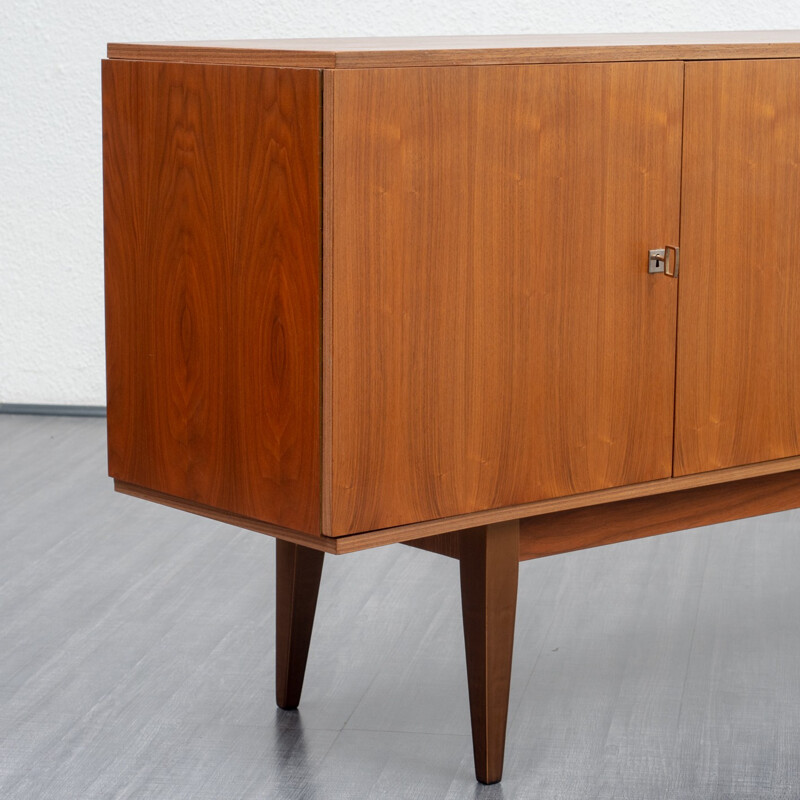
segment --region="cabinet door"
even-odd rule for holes
[[[681,245],[682,249],[678,336],[675,474],[680,475],[791,456],[800,454],[800,271],[800,60],[767,60],[687,63],[686,76]]]
[[[683,64],[664,62],[343,70],[325,76],[330,195],[324,282],[331,347],[331,533],[339,535],[667,477],[672,471],[676,281],[647,274],[647,249],[676,243],[679,223]]]

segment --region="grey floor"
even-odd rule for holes
[[[310,798],[534,798],[538,800],[730,798],[800,798],[800,513],[795,511],[522,564],[505,780],[496,787],[479,787],[473,778],[456,562],[399,545],[326,560],[301,711],[281,712],[273,705],[274,543],[270,538],[114,494],[105,473],[104,420],[0,415],[0,799],[54,798]]]

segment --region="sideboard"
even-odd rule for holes
[[[519,561],[800,506],[800,48],[800,32],[749,33],[338,39],[110,45],[102,65],[109,472],[118,491],[265,533],[277,538],[277,703],[293,709],[300,699],[324,555],[401,542],[459,559],[476,776],[488,784],[502,775]]]

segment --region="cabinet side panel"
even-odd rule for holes
[[[320,75],[317,70],[104,61],[103,67],[104,202],[109,473],[124,482],[303,532],[320,533]]]
[[[683,63],[667,63],[412,68],[336,71],[334,142],[333,429],[333,535],[338,535],[502,507],[668,477],[672,471],[676,281],[647,273],[647,250],[677,243],[679,217]]]
[[[797,255],[800,250],[800,60],[780,61],[736,61],[687,64],[684,151],[676,408],[675,475],[681,475],[800,455],[800,284]]]

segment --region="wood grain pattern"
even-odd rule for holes
[[[296,709],[300,701],[315,615],[324,557],[323,552],[278,539],[276,543],[276,702],[279,707],[285,709]]]
[[[520,558],[525,560],[670,532],[730,521],[800,507],[800,470],[776,475],[763,476],[737,482],[690,489],[663,496],[632,499],[610,504],[532,517],[520,521]]]
[[[368,37],[147,43],[113,43],[108,45],[109,58],[327,68],[345,68],[589,62],[711,59],[780,58],[800,56],[800,31],[772,31],[678,32],[566,34],[477,36]]]
[[[800,454],[800,294],[797,265],[800,234],[800,60],[687,64],[681,247],[682,263],[679,315],[675,463],[676,476]]]
[[[318,71],[123,62],[103,63],[104,157],[109,473],[122,481],[233,513],[310,533],[320,532],[320,76]]]
[[[326,266],[326,279],[333,281],[333,536],[663,478],[671,474],[676,283],[646,274],[647,250],[678,237],[683,64],[656,63],[338,71],[335,90],[333,264]]]
[[[502,779],[517,599],[519,551],[519,522],[512,521],[461,533],[460,556],[461,593],[475,770],[478,781],[485,784],[496,783]]]

